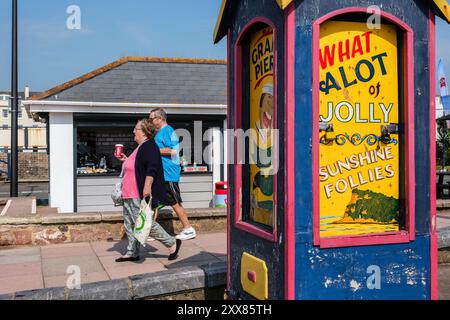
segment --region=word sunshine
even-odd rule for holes
[[[392,149],[390,146],[377,150],[373,150],[362,153],[352,155],[344,159],[344,161],[337,161],[333,164],[322,167],[319,170],[320,181],[325,182],[330,178],[335,177],[342,174],[365,166],[374,164],[382,161],[386,161],[394,159],[394,155],[392,153]],[[357,172],[356,176],[350,175],[345,178],[338,179],[335,183],[324,184],[324,189],[327,199],[331,198],[333,190],[340,194],[346,192],[349,188],[353,189],[371,182],[378,181],[388,178],[392,178],[395,176],[395,172],[391,163],[367,169],[365,172],[361,171]]]
[[[387,106],[383,103],[379,103],[378,106],[383,115],[383,119],[377,118],[375,115],[376,103],[369,103],[368,109],[369,117],[365,118],[361,116],[361,104],[356,102],[354,106],[348,102],[339,102],[336,106],[333,102],[328,102],[327,115],[320,115],[320,121],[325,122],[330,122],[335,117],[339,122],[346,123],[352,121],[354,117],[356,123],[382,123],[380,122],[389,123],[390,121],[390,113],[394,105],[395,104],[391,103]]]

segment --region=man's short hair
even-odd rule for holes
[[[150,112],[151,113],[149,114],[154,113],[155,117],[158,117],[164,120],[165,122],[167,119],[167,113],[163,110],[165,109],[160,108],[156,108],[154,109]]]

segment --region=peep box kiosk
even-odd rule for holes
[[[228,267],[227,290],[231,299],[438,299],[435,191],[435,17],[450,21],[450,9],[446,0],[378,0],[375,6],[367,7],[367,1],[355,0],[326,1],[308,0],[223,0],[214,35],[216,43],[226,36],[228,43],[228,128],[233,135],[229,136]]]

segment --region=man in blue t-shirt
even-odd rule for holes
[[[179,184],[180,176],[181,172],[179,152],[179,139],[174,130],[171,126],[167,124],[167,114],[163,109],[158,108],[151,111],[150,115],[150,119],[156,127],[158,131],[154,139],[159,148],[161,153],[164,172],[164,176],[167,192],[167,197],[170,202],[166,204],[171,206],[179,218],[183,226],[183,231],[175,238],[182,240],[188,240],[196,237],[196,231],[189,223],[186,212],[183,207],[180,193]]]

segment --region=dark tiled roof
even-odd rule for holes
[[[140,58],[130,57],[119,60],[85,75],[49,90],[39,95],[31,97],[32,100],[69,101],[135,103],[200,104],[226,104],[227,72],[226,62],[222,60],[167,59],[159,58]]]

